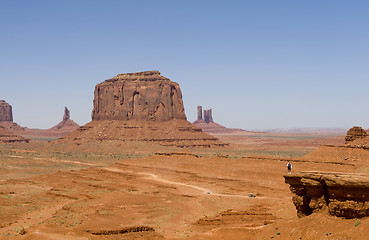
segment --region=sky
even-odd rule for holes
[[[93,93],[95,85],[120,73],[156,70],[180,85],[187,117],[192,122],[196,120],[197,106],[202,105],[204,109],[212,107],[214,121],[227,127],[242,128],[248,130],[282,128],[349,128],[355,125],[369,128],[369,14],[369,1],[325,0],[298,1],[294,0],[221,1],[211,0],[129,0],[71,0],[55,1],[1,0],[0,8],[0,99],[5,100],[13,107],[14,121],[24,127],[45,129],[54,126],[62,120],[65,105],[71,110],[71,119],[81,125],[91,121],[91,113],[93,106]]]

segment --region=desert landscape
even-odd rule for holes
[[[356,126],[345,133],[324,131],[310,132],[261,132],[228,128],[214,122],[211,109],[206,109],[203,116],[202,107],[198,107],[198,119],[192,124],[188,122],[184,110],[181,90],[178,84],[161,75],[159,70],[121,74],[96,85],[94,95],[94,105],[91,122],[80,126],[70,119],[70,112],[66,107],[62,122],[47,130],[28,129],[13,122],[12,107],[3,100],[0,106],[0,156],[1,162],[0,195],[0,239],[204,239],[365,239],[369,232],[369,179],[369,138],[365,130]],[[288,162],[292,163],[292,174],[287,174],[286,166]]]

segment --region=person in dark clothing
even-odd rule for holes
[[[289,162],[288,161],[287,166],[288,174],[291,174],[292,168],[292,164]]]

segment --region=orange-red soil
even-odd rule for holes
[[[352,219],[348,220],[330,216],[325,212],[298,219],[292,200],[292,194],[283,179],[287,160],[292,162],[294,171],[356,172],[367,173],[368,169],[359,167],[358,161],[336,158],[319,159],[312,154],[300,159],[292,158],[288,156],[252,156],[251,147],[243,151],[241,147],[218,150],[178,150],[174,153],[164,153],[165,149],[173,152],[174,148],[154,148],[150,145],[145,150],[139,145],[124,149],[113,144],[105,143],[100,145],[77,146],[73,145],[40,143],[35,141],[29,144],[0,145],[1,172],[0,187],[0,239],[365,239],[369,231],[369,219]],[[263,150],[267,153],[268,147],[260,145],[259,153]]]

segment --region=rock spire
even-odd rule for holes
[[[66,122],[69,118],[70,120],[70,112],[66,106],[65,108],[63,118],[63,122]]]
[[[202,106],[197,106],[197,121],[199,121],[203,120],[202,110]]]

